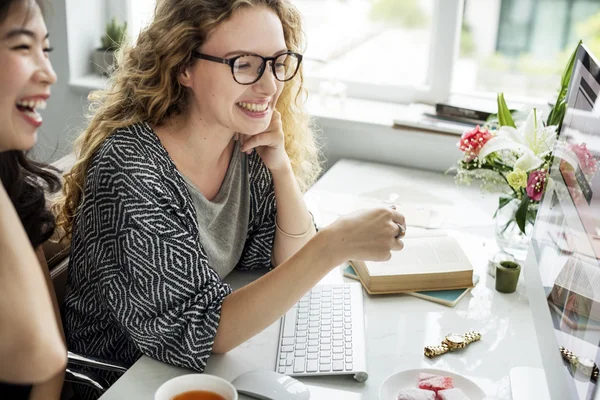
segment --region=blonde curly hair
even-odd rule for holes
[[[55,205],[58,226],[66,238],[71,238],[74,219],[83,193],[86,172],[94,154],[108,137],[117,129],[144,121],[153,126],[163,124],[172,116],[183,112],[187,105],[186,89],[178,82],[178,72],[193,63],[192,52],[204,43],[211,31],[230,18],[235,11],[249,6],[266,6],[277,14],[282,23],[285,41],[288,49],[295,52],[302,52],[304,40],[300,12],[287,0],[235,0],[225,1],[203,0],[159,0],[156,7],[154,19],[148,27],[141,32],[134,47],[123,46],[117,54],[118,66],[112,76],[109,90],[90,93],[89,124],[74,144],[78,158],[73,168],[65,177],[62,195]],[[318,148],[315,139],[314,130],[304,106],[306,92],[303,86],[302,65],[296,76],[285,84],[276,107],[281,114],[282,124],[285,135],[285,147],[298,183],[304,192],[315,181],[321,171]]]

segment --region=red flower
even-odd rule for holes
[[[570,145],[571,150],[578,156],[580,164],[582,169],[585,174],[594,174],[597,169],[597,163],[594,157],[587,148],[586,143],[582,143],[577,145],[574,144]]]
[[[461,136],[461,140],[457,144],[458,148],[466,154],[467,158],[472,159],[476,157],[483,146],[493,137],[486,129],[482,129],[478,124],[473,130],[466,132]]]
[[[538,170],[530,173],[529,176],[526,191],[529,198],[535,201],[540,201],[546,185],[547,179],[547,172],[544,170]]]

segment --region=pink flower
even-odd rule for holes
[[[476,157],[483,146],[493,137],[486,129],[482,129],[478,124],[473,130],[466,132],[461,136],[461,140],[457,144],[458,148],[465,153],[468,159],[472,159]]]
[[[538,170],[530,173],[529,176],[526,191],[529,198],[535,201],[540,201],[546,185],[547,179],[547,172],[544,170]]]
[[[582,169],[585,174],[594,174],[597,169],[597,163],[595,159],[592,155],[587,148],[586,143],[582,143],[577,145],[574,144],[570,145],[571,150],[578,156],[580,164]]]

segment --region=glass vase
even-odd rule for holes
[[[518,260],[525,260],[529,246],[537,209],[537,204],[533,203],[528,206],[525,228],[525,234],[520,230],[515,217],[516,212],[521,204],[521,200],[517,199],[513,199],[503,207],[498,210],[495,217],[495,225],[496,241],[499,248],[503,251],[512,255]]]

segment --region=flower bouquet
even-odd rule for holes
[[[497,242],[501,249],[516,256],[522,257],[527,250],[530,232],[537,214],[539,203],[547,186],[553,184],[547,175],[553,158],[552,150],[558,138],[558,132],[566,111],[566,94],[575,58],[576,50],[571,56],[562,77],[560,90],[556,103],[544,122],[540,111],[535,109],[531,110],[524,121],[516,124],[502,94],[498,94],[497,100],[498,106],[497,120],[487,122],[483,127],[477,126],[472,130],[464,133],[457,145],[464,154],[455,167],[457,183],[469,184],[475,179],[479,181],[484,190],[502,192],[495,215]],[[579,165],[590,173],[596,173],[596,161],[587,149],[585,144],[571,145],[564,144],[564,149],[573,155]]]

